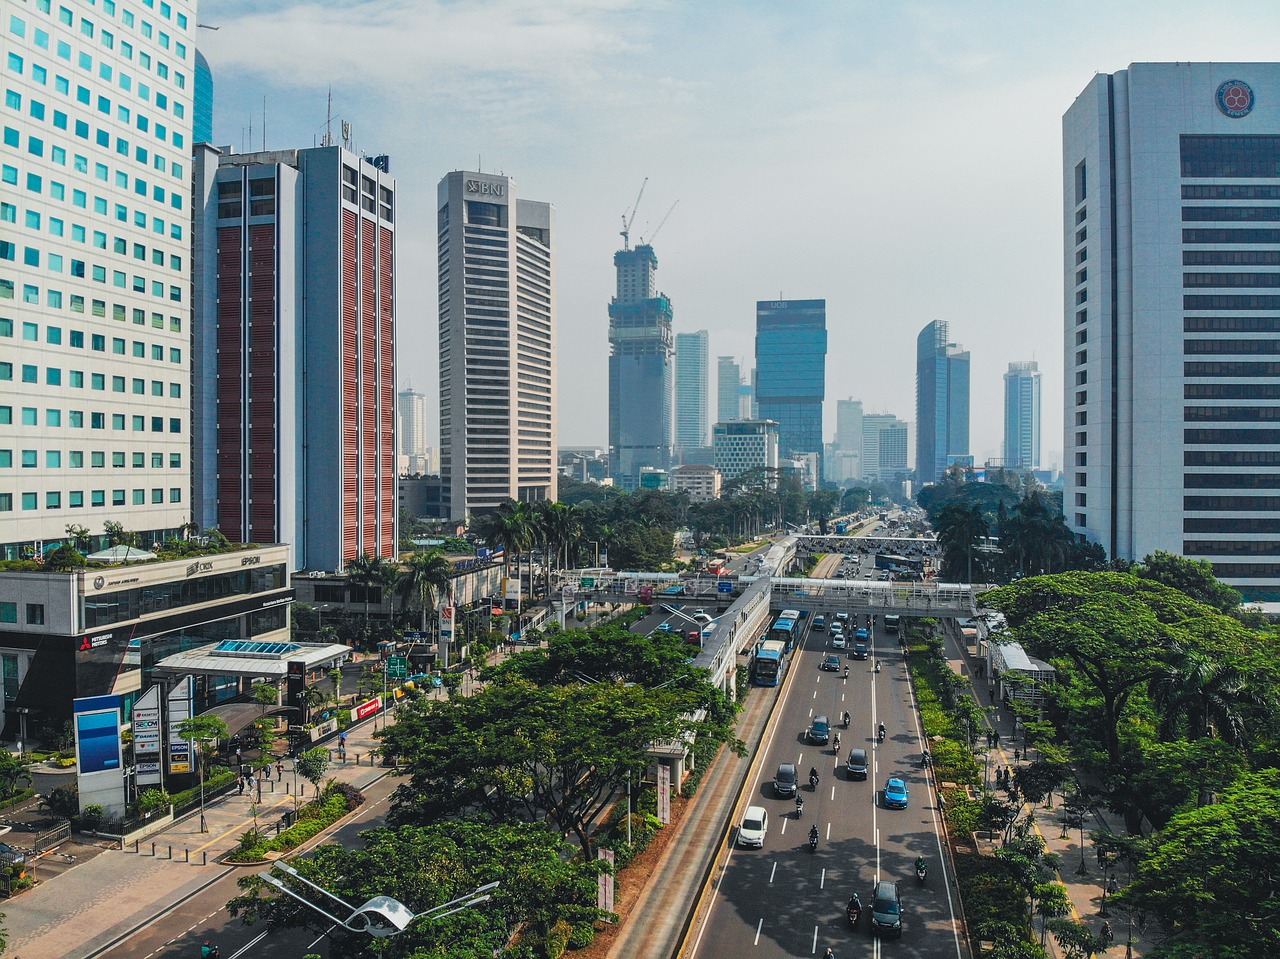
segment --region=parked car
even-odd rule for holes
[[[816,744],[823,745],[828,744],[830,737],[830,725],[827,715],[823,714],[814,717],[808,731],[808,737],[810,741]]]
[[[780,797],[789,797],[795,795],[797,787],[797,773],[795,765],[791,763],[781,763],[776,770],[774,781],[774,787],[776,794]]]
[[[886,782],[883,795],[884,799],[883,804],[885,808],[902,809],[908,809],[908,790],[906,784],[901,778],[891,777]]]
[[[885,934],[900,938],[902,930],[900,897],[897,882],[882,880],[875,884],[871,899],[871,914],[870,927],[872,934]]]
[[[768,823],[768,813],[762,806],[750,806],[746,811],[739,829],[737,841],[739,845],[748,848],[762,848],[767,833]]]

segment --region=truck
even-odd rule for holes
[[[848,531],[848,523],[845,521],[838,521],[835,525],[835,531],[837,535],[847,535]]]

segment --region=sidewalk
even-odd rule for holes
[[[10,953],[28,959],[82,959],[208,884],[239,867],[223,865],[221,858],[237,846],[240,835],[255,826],[254,811],[260,828],[273,827],[294,803],[294,777],[291,761],[285,760],[284,778],[278,780],[273,766],[270,783],[263,781],[261,803],[247,791],[241,796],[234,790],[207,803],[204,815],[207,831],[201,833],[199,809],[138,845],[138,849],[110,849],[57,875],[4,904]],[[326,776],[364,788],[387,773],[387,768],[372,763],[369,752],[375,744],[371,720],[349,730],[346,748],[347,762],[333,762]],[[314,787],[298,776],[299,803],[314,797]]]
[[[1117,910],[1109,915],[1104,907],[1104,889],[1112,876],[1121,889],[1129,878],[1123,866],[1112,866],[1105,872],[1090,839],[1090,832],[1107,831],[1124,834],[1124,827],[1119,818],[1100,808],[1094,808],[1085,814],[1083,852],[1080,843],[1081,831],[1078,827],[1064,828],[1060,793],[1055,793],[1053,809],[1038,805],[1033,810],[1036,832],[1045,840],[1048,851],[1058,854],[1061,860],[1059,879],[1066,888],[1072,904],[1071,918],[1082,922],[1097,935],[1105,921],[1110,921],[1114,936],[1113,945],[1106,955],[1142,957],[1155,946],[1136,925],[1130,926],[1127,917]],[[1013,711],[1001,705],[992,710],[991,688],[986,678],[975,676],[974,668],[979,661],[975,650],[962,644],[955,630],[945,630],[944,650],[953,671],[972,683],[972,695],[986,713],[988,729],[999,732],[999,743],[990,752],[989,769],[993,785],[997,768],[1014,768],[1027,763],[1022,735],[1015,736]],[[1045,942],[1052,956],[1063,956],[1051,933]]]

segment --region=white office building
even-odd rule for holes
[[[139,534],[144,545],[176,535],[190,517],[191,194],[190,163],[195,61],[194,4],[51,4],[46,1],[6,5],[3,21],[6,90],[0,184],[0,558],[21,558],[65,542],[68,523],[88,528],[93,549],[101,545],[104,522],[114,521]]]
[[[555,333],[556,314],[554,233],[556,212],[550,203],[518,199],[515,180],[505,176],[457,171],[446,175],[438,185],[441,478],[445,486],[447,515],[457,519],[494,508],[509,498],[524,501],[555,500],[558,492]]]
[[[705,329],[691,333],[678,333],[675,338],[675,382],[676,446],[682,457],[687,451],[703,449],[708,445],[709,351],[709,333]]]
[[[1145,63],[1094,77],[1064,117],[1064,190],[1065,514],[1071,529],[1102,544],[1112,557],[1138,559],[1158,549],[1211,561],[1218,576],[1254,599],[1280,598],[1280,296],[1280,63]]]
[[[1005,409],[1004,416],[1003,464],[1006,469],[1019,470],[1036,470],[1040,468],[1041,443],[1041,375],[1036,361],[1010,362],[1004,378]]]
[[[724,480],[732,480],[753,469],[777,470],[779,466],[779,425],[771,420],[739,420],[731,422],[716,423],[713,428],[714,465]]]

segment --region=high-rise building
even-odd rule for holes
[[[925,326],[917,338],[917,431],[916,478],[919,485],[935,482],[945,473],[950,458],[961,458],[969,455],[970,354],[948,340],[948,323],[939,319]]]
[[[677,333],[675,340],[676,445],[681,452],[707,448],[708,442],[709,332],[704,330],[691,333]]]
[[[714,465],[724,480],[732,480],[753,469],[777,470],[779,465],[778,424],[772,421],[739,420],[730,422],[713,424]]]
[[[743,381],[740,366],[733,356],[719,356],[717,364],[717,422],[729,422],[744,418],[741,413],[741,392]]]
[[[667,469],[672,463],[673,435],[673,385],[674,345],[672,326],[673,312],[670,300],[655,287],[658,261],[651,245],[643,244],[615,252],[616,292],[608,307],[610,352],[609,365],[609,440],[612,473],[616,484],[625,489],[636,489],[642,468]]]
[[[410,388],[399,391],[398,398],[398,431],[400,454],[412,458],[426,458],[429,452],[427,422],[427,396]]]
[[[1212,562],[1216,575],[1254,599],[1280,599],[1280,453],[1273,423],[1280,418],[1280,365],[1274,362],[1280,325],[1280,229],[1280,64],[1276,63],[1139,63],[1112,74],[1096,74],[1064,116],[1063,166],[1065,259],[1064,509],[1069,528],[1102,545],[1114,558],[1139,559],[1158,549]]]
[[[865,414],[862,418],[862,454],[861,459],[862,479],[869,481],[891,482],[907,471],[909,446],[908,441],[909,425],[891,414]]]
[[[205,57],[197,50],[195,54],[193,100],[193,143],[211,143],[213,139],[214,83],[211,69]]]
[[[1010,362],[1004,378],[1005,396],[1003,462],[1004,468],[1018,470],[1035,470],[1040,468],[1041,438],[1041,376],[1036,361]]]
[[[778,422],[780,456],[787,458],[803,453],[823,451],[823,402],[825,395],[825,359],[827,348],[825,300],[757,301],[756,330],[756,401],[760,418]]]
[[[863,437],[863,402],[851,399],[837,401],[836,429],[834,446],[839,452],[854,457],[851,463],[852,469],[848,478],[856,479],[861,477],[860,463]]]
[[[507,176],[456,171],[441,179],[438,188],[441,476],[448,494],[448,515],[458,518],[492,509],[508,499],[536,501],[557,499],[555,209],[550,203],[518,199],[515,181]]]
[[[0,534],[0,559],[36,556],[68,540],[67,525],[85,526],[96,549],[108,520],[138,534],[144,547],[173,536],[190,520],[191,257],[189,164],[196,23],[193,5],[181,2],[136,14],[114,6],[34,3],[5,5],[6,97],[0,206],[0,382]]]
[[[396,553],[397,490],[395,376],[395,184],[384,158],[362,158],[338,146],[233,154],[202,143],[194,153],[195,302],[203,321],[194,332],[193,444],[196,521],[241,542],[288,542],[294,569],[330,570],[364,553],[386,557]]]

